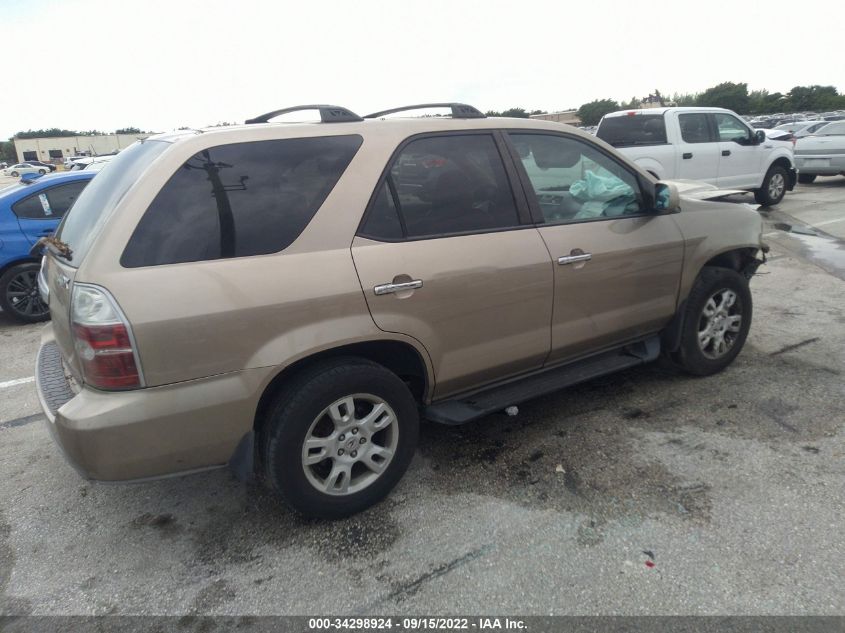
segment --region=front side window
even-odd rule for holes
[[[392,164],[371,208],[360,234],[373,238],[396,239],[397,230],[404,239],[472,232],[482,232],[517,226],[519,222],[514,197],[498,149],[492,136],[484,134],[429,137],[413,141],[404,147]]]
[[[236,143],[213,147],[195,154],[174,173],[155,198],[137,226],[121,258],[123,267],[136,267],[259,255],[282,251],[300,235],[332,190],[362,143],[361,136],[349,135]]]
[[[845,134],[845,123],[838,123],[831,123],[820,129],[819,132],[822,135],[841,135]]]
[[[689,143],[701,143],[714,142],[716,139],[712,137],[708,120],[708,114],[704,113],[685,113],[678,116],[681,133],[683,141]]]
[[[731,141],[746,144],[751,140],[751,131],[735,117],[727,114],[717,113],[714,116],[720,141],[725,142]]]
[[[636,176],[622,165],[584,141],[568,137],[534,134],[511,133],[510,137],[531,183],[545,222],[549,224],[565,223],[604,218],[638,214],[645,210],[642,193]]]
[[[29,196],[12,205],[13,212],[21,219],[58,219],[62,218],[88,183],[88,179],[57,186]]]

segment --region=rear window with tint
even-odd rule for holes
[[[663,144],[667,143],[665,121],[663,115],[632,115],[630,116],[619,116],[603,118],[597,131],[596,135],[607,143],[616,147]]]
[[[274,253],[285,249],[299,236],[330,193],[362,143],[360,135],[350,135],[237,143],[213,147],[196,154],[182,165],[157,195],[136,228],[121,258],[122,266],[133,267],[169,264]]]

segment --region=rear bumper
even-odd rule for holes
[[[65,375],[58,347],[49,325],[44,331],[36,365],[36,383],[39,397],[52,436],[70,463],[84,478],[102,481],[128,481],[180,474],[225,465],[236,451],[243,438],[251,433],[258,399],[271,370],[259,369],[232,373],[158,387],[119,392],[106,392],[84,387],[76,393],[72,390]]]
[[[796,155],[795,160],[798,171],[803,174],[818,175],[837,175],[841,173],[845,173],[845,154],[833,154],[829,155]]]

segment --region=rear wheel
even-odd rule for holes
[[[17,320],[28,323],[43,321],[49,319],[49,308],[42,300],[38,289],[37,278],[40,267],[38,263],[24,263],[11,267],[0,279],[0,306],[4,312]]]
[[[798,182],[804,184],[809,184],[815,181],[818,175],[815,174],[798,174]]]
[[[20,174],[16,171],[12,171],[11,174],[12,177],[18,177],[19,175]]]
[[[687,300],[680,346],[673,359],[685,370],[694,375],[709,375],[719,372],[732,363],[743,347],[749,331],[752,317],[752,300],[747,278],[734,270],[715,267],[704,267]]]
[[[269,482],[293,508],[308,517],[339,518],[362,511],[384,498],[402,477],[412,458],[417,442],[419,421],[416,403],[407,386],[393,373],[381,366],[363,359],[346,358],[334,360],[314,366],[298,377],[280,394],[271,410],[263,436],[264,465]]]
[[[44,175],[46,172],[46,170],[44,169],[39,169],[38,172],[39,174]]]
[[[782,167],[774,164],[767,173],[760,189],[755,192],[755,197],[758,203],[767,206],[777,205],[783,198],[786,192],[788,176],[786,170]]]

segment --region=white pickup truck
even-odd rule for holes
[[[753,191],[758,203],[769,206],[779,203],[787,190],[792,190],[797,179],[791,143],[768,140],[763,130],[754,130],[734,112],[720,108],[692,107],[665,107],[649,109],[620,111],[604,115],[595,134],[658,178],[664,180],[700,180],[724,189],[739,189]]]

